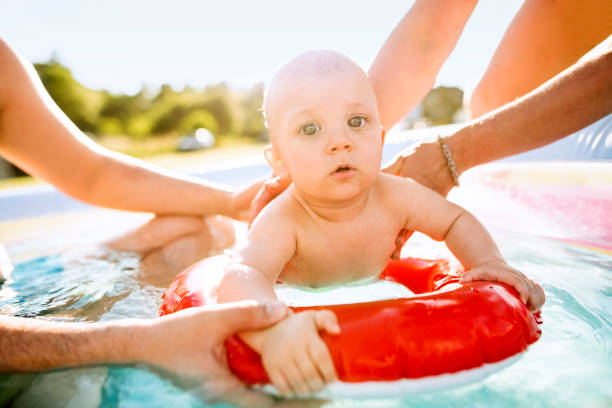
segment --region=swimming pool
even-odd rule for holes
[[[375,400],[334,400],[325,405],[331,407],[451,407],[455,406],[510,407],[606,407],[612,405],[612,244],[597,226],[606,224],[612,216],[606,209],[612,197],[612,183],[607,178],[612,168],[610,163],[583,163],[572,169],[568,161],[555,164],[529,165],[497,164],[465,176],[462,189],[454,192],[451,198],[477,214],[491,230],[503,253],[510,263],[542,283],[547,295],[543,316],[543,335],[518,362],[482,381],[446,391]],[[33,205],[28,218],[0,223],[0,240],[4,240],[12,257],[17,263],[11,279],[0,288],[0,312],[60,320],[110,320],[125,317],[155,317],[163,290],[143,283],[137,277],[139,259],[128,254],[91,251],[91,243],[115,233],[122,228],[142,222],[144,216],[94,209],[70,203],[52,191],[43,191],[57,206],[47,200],[43,209]],[[10,403],[16,406],[135,407],[140,406],[207,406],[202,402],[145,367],[96,366],[31,375],[0,376],[0,404]],[[564,185],[585,187],[570,190],[575,194],[583,193],[596,199],[594,206],[603,210],[601,222],[584,229],[585,220],[601,216],[591,210],[590,218],[564,224],[553,210],[543,214],[537,206],[542,196],[568,195],[568,190],[557,191],[559,167],[569,169],[573,175],[597,174],[595,179],[576,176],[570,184],[564,176]],[[231,172],[226,168],[197,169],[207,177],[233,185],[266,173],[262,162],[255,162]],[[417,235],[408,242],[403,254],[426,257],[444,254],[445,248]],[[406,143],[399,138],[396,146],[391,139],[385,153],[388,158]],[[0,215],[8,204],[0,199]],[[70,210],[68,214],[58,213],[58,209]],[[523,178],[525,171],[529,171],[528,182]]]

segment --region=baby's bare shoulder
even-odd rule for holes
[[[375,181],[375,185],[380,192],[386,197],[392,198],[396,197],[401,198],[405,198],[406,194],[417,194],[424,187],[411,178],[410,178],[391,175],[380,173]]]
[[[296,219],[299,205],[290,193],[291,186],[265,206],[255,219],[255,222],[264,223],[273,222],[277,223],[283,221],[292,222]]]
[[[420,207],[427,204],[428,200],[432,198],[431,196],[436,194],[413,179],[385,174],[380,174],[376,182],[379,197],[384,206],[388,211],[392,211],[400,218],[407,214],[412,213]]]

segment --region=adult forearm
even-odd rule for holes
[[[108,150],[97,144],[79,130],[51,99],[44,88],[31,64],[19,58],[13,50],[0,40],[0,153],[6,158],[31,174],[45,180],[72,197],[96,205],[134,211],[147,211],[166,214],[171,213],[209,215],[216,214],[233,215],[236,209],[232,207],[233,197],[227,188],[169,173],[138,160]]]
[[[381,122],[386,128],[390,128],[415,106],[416,106],[433,86],[437,75],[444,62],[454,48],[466,23],[478,0],[417,0],[413,6],[397,25],[384,44],[375,59],[369,71],[369,75],[377,97]]]
[[[40,371],[64,367],[100,363],[126,363],[133,362],[138,360],[137,350],[138,346],[135,335],[139,324],[137,320],[127,320],[110,323],[70,323],[46,321],[36,319],[0,316],[0,370],[6,372],[29,372]]]
[[[533,149],[560,139],[580,129],[612,112],[612,48],[608,47],[601,52],[583,60],[558,75],[530,93],[488,114],[474,120],[446,139],[454,158],[458,171],[462,172],[474,166]]]
[[[180,175],[154,167],[143,161],[111,152],[102,153],[101,162],[97,167],[97,171],[92,182],[81,199],[95,205],[133,211],[141,211],[154,212],[160,214],[179,214],[210,215],[215,214],[232,215],[233,194],[230,188],[200,179]]]

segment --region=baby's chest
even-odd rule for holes
[[[296,254],[283,272],[283,280],[316,286],[352,281],[375,276],[382,271],[395,247],[395,240],[400,227],[379,219],[352,225],[346,225],[341,228],[324,228],[318,231],[305,229],[298,238]]]

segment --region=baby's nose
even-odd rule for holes
[[[331,137],[327,147],[327,152],[331,154],[344,150],[348,151],[352,151],[353,145],[350,139],[343,135],[339,135],[335,137]]]

